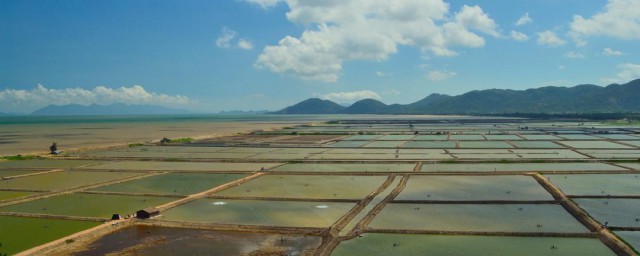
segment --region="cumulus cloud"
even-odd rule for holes
[[[253,44],[249,41],[244,39],[240,39],[238,42],[237,46],[242,49],[246,50],[250,50],[253,49]]]
[[[520,26],[531,23],[534,21],[529,17],[529,13],[526,13],[518,19],[515,24],[516,26]]]
[[[380,77],[388,76],[387,75],[387,74],[383,72],[379,71],[376,71],[375,74]]]
[[[276,5],[283,0],[243,0],[246,2],[257,5],[261,7],[266,9],[270,7],[272,7]]]
[[[245,39],[239,39],[234,44],[235,39],[238,34],[237,32],[226,27],[223,27],[218,37],[215,42],[216,46],[220,48],[230,48],[234,46],[240,49],[249,50],[253,49],[253,44],[249,40]]]
[[[221,32],[215,42],[216,46],[220,48],[230,48],[231,46],[231,41],[236,37],[237,33],[237,32],[230,29],[226,27],[223,27]]]
[[[606,56],[620,56],[624,54],[623,52],[611,49],[612,48],[605,48],[604,47],[602,55],[603,53]]]
[[[515,31],[511,31],[510,36],[511,39],[522,42],[522,41],[526,41],[530,38],[527,35],[521,32]]]
[[[431,71],[427,73],[427,78],[432,81],[442,81],[447,80],[456,76],[458,74],[456,73],[451,71],[445,70],[434,70],[436,71]]]
[[[538,37],[537,42],[540,45],[544,45],[552,47],[557,47],[566,44],[566,41],[565,41],[557,36],[555,32],[548,30],[538,33],[537,32]]]
[[[632,80],[640,78],[640,64],[625,63],[623,64],[618,65],[618,67],[620,71],[613,77],[603,79],[604,82],[609,83],[617,83],[621,84],[626,83]]]
[[[353,102],[364,99],[371,99],[382,100],[379,94],[373,91],[367,90],[360,90],[362,91],[342,92],[338,92],[325,94],[320,96],[323,99],[329,100],[341,103],[348,103]]]
[[[500,33],[495,22],[478,6],[464,6],[456,13],[449,12],[449,5],[442,0],[396,0],[310,1],[286,0],[290,10],[285,14],[289,21],[307,28],[299,37],[287,35],[276,44],[265,47],[255,62],[256,67],[279,73],[291,74],[305,80],[311,80],[327,82],[335,82],[340,78],[344,61],[356,60],[367,61],[384,61],[397,52],[400,45],[417,47],[425,54],[431,54],[437,56],[454,56],[458,54],[453,48],[458,47],[482,47],[486,44],[483,35],[499,37]],[[261,6],[273,6],[268,4],[261,4],[251,1]]]
[[[6,89],[0,92],[0,107],[3,111],[14,112],[30,112],[45,106],[52,104],[58,105],[77,104],[85,105],[96,104],[104,105],[116,103],[149,105],[158,105],[174,107],[177,105],[186,105],[196,103],[185,96],[161,94],[147,91],[140,85],[135,85],[131,87],[122,87],[115,89],[99,86],[89,90],[80,88],[50,89],[40,84],[31,90],[24,90]]]
[[[578,41],[587,36],[605,36],[623,39],[640,39],[640,16],[637,14],[640,9],[640,1],[636,0],[609,0],[602,11],[590,17],[586,18],[579,15],[575,15],[570,25],[570,34]]]
[[[587,57],[583,54],[578,52],[570,51],[568,52],[566,52],[563,56],[566,58],[577,59],[581,59]]]

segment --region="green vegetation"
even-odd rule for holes
[[[132,144],[128,144],[128,146],[129,148],[136,147],[144,146],[146,144],[140,143],[130,143]]]
[[[195,139],[188,137],[183,137],[185,138],[181,138],[171,139],[169,143],[187,143],[192,141]]]
[[[11,156],[4,156],[0,157],[0,159],[11,160],[31,160],[37,158],[37,156],[33,155],[13,155]]]

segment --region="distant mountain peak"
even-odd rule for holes
[[[520,113],[600,113],[623,112],[640,112],[640,100],[636,99],[640,92],[640,78],[624,84],[614,84],[604,87],[588,84],[584,84],[571,87],[559,87],[551,86],[522,90],[500,89],[475,90],[456,96],[452,96],[434,93],[416,102],[404,105],[398,104],[387,105],[377,100],[371,99],[361,100],[345,108],[331,101],[311,98],[275,113],[286,114],[497,114]]]

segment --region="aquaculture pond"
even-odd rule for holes
[[[422,172],[482,172],[505,171],[518,171],[522,172],[541,171],[603,171],[626,170],[623,168],[603,163],[475,163],[471,164],[465,163],[432,163],[434,164],[425,163],[422,167]]]
[[[409,141],[401,146],[401,147],[406,148],[456,148],[456,142],[454,141]]]
[[[640,174],[581,174],[577,175],[545,175],[545,177],[563,191],[566,195],[592,195],[599,196],[614,195],[621,196],[636,195],[640,196]]]
[[[365,233],[363,236],[341,242],[334,250],[331,255],[338,256],[367,256],[378,255],[382,256],[391,255],[440,255],[463,256],[469,255],[482,256],[507,255],[535,256],[542,255],[588,255],[597,256],[616,255],[605,245],[595,238],[544,237],[525,237],[491,236],[443,235],[399,234]]]
[[[20,169],[24,168],[31,169],[63,169],[83,166],[104,163],[104,161],[84,160],[62,160],[40,159],[34,159],[32,160],[20,160],[4,161],[0,160],[0,169]]]
[[[519,135],[527,140],[558,140],[563,139],[552,135],[540,134],[521,134],[523,135]]]
[[[330,147],[361,147],[370,143],[372,142],[370,141],[355,141],[346,140],[342,141],[339,141],[335,143],[327,145]]]
[[[549,141],[512,141],[511,144],[512,144],[518,148],[565,148],[565,147],[556,143]]]
[[[169,194],[186,195],[198,193],[247,176],[246,174],[219,174],[197,173],[167,173],[121,183],[95,188],[91,191],[122,192],[129,193],[164,194]]]
[[[460,144],[460,148],[512,148],[514,147],[505,142],[501,141],[462,141]]]
[[[0,191],[0,201],[17,198],[32,195],[37,193],[34,192],[14,191],[13,191]]]
[[[93,172],[85,171],[60,171],[58,172],[54,172],[30,176],[12,179],[0,180],[0,189],[18,189],[41,190],[58,190],[79,187],[105,182],[133,177],[141,175],[143,173],[127,172],[107,172],[99,171]]]
[[[590,215],[602,224],[615,227],[640,227],[640,199],[626,199],[616,198],[594,199],[579,199],[572,199]]]
[[[235,187],[216,193],[217,196],[244,197],[297,198],[326,199],[348,199],[361,200],[380,186],[386,181],[387,176],[356,176],[316,175],[312,176],[298,175],[265,175]]]
[[[267,168],[279,165],[278,163],[237,163],[215,162],[180,162],[158,161],[120,161],[118,162],[113,162],[89,167],[86,169],[113,170],[143,170],[166,171],[207,171],[214,172],[237,171],[259,171],[262,167]]]
[[[107,235],[76,251],[68,251],[63,254],[81,256],[104,255],[216,255],[224,256],[233,255],[312,255],[315,250],[321,243],[321,237],[282,234],[238,232],[175,228],[140,225],[136,225]]]
[[[367,148],[370,147],[391,148],[398,147],[405,143],[407,141],[402,141],[397,140],[393,141],[374,141],[370,143],[363,146]]]
[[[15,217],[11,216],[0,216],[0,243],[2,243],[2,247],[0,247],[0,252],[12,255],[39,245],[56,240],[80,231],[91,228],[102,223],[96,222],[39,218]]]
[[[132,214],[139,210],[149,207],[158,206],[178,199],[177,198],[163,197],[141,196],[115,195],[78,193],[55,196],[27,202],[0,207],[0,212],[32,213],[41,214],[105,218],[109,218],[115,213],[123,215]]]
[[[177,221],[201,223],[234,224],[271,226],[303,227],[329,227],[353,207],[356,203],[328,202],[275,201],[259,200],[214,199],[200,199],[171,209],[162,213],[163,219]]]
[[[564,210],[562,206],[554,204],[425,204],[403,203],[392,203],[386,205],[369,226],[375,229],[427,230],[456,231],[518,232],[572,233],[588,231],[585,227]]]
[[[623,239],[630,245],[634,248],[636,252],[640,251],[640,231],[617,231],[614,233]]]
[[[630,149],[635,147],[633,147],[617,143],[606,141],[560,141],[558,142],[573,148],[584,149],[592,149],[590,148],[597,149]]]
[[[479,200],[553,200],[553,197],[530,176],[435,176],[431,175],[427,176],[422,176],[412,175],[402,192],[394,200],[464,200],[468,201]]]
[[[413,163],[407,164],[402,163],[398,164],[331,164],[309,163],[293,163],[280,166],[273,169],[273,171],[292,172],[363,172],[412,172],[416,164]]]
[[[0,177],[6,177],[19,176],[23,175],[39,173],[39,172],[50,171],[48,170],[41,170],[37,171],[33,170],[0,170]]]

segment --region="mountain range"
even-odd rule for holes
[[[190,113],[189,111],[169,108],[151,105],[129,105],[118,103],[114,104],[106,105],[100,105],[94,104],[85,106],[85,105],[72,104],[68,105],[50,105],[37,110],[31,113],[31,115],[44,116],[56,116],[79,115],[138,115],[161,114],[186,114]]]
[[[587,84],[570,87],[555,87],[551,86],[524,90],[496,89],[476,90],[455,96],[440,94],[432,94],[419,101],[408,104],[396,104],[388,105],[374,99],[364,99],[345,107],[329,100],[311,98],[273,113],[278,114],[494,114],[527,113],[603,113],[640,112],[640,78],[624,84],[612,84],[605,87]]]

